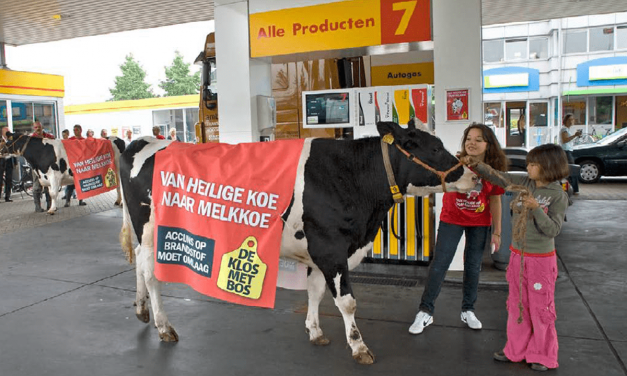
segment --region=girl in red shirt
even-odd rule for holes
[[[476,187],[469,193],[448,192],[443,195],[443,202],[436,242],[434,258],[431,263],[427,281],[415,320],[409,329],[410,334],[420,334],[425,327],[433,323],[434,306],[446,274],[449,268],[462,235],[465,234],[466,240],[464,255],[463,297],[461,308],[461,320],[473,329],[481,329],[482,325],[473,312],[477,296],[478,284],[483,252],[492,226],[491,243],[497,250],[500,246],[501,218],[501,196],[505,190],[485,180],[479,178]],[[468,155],[477,158],[497,170],[507,171],[507,159],[491,129],[485,125],[473,123],[465,130],[462,140],[462,150],[460,158]]]

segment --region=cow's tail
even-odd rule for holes
[[[122,189],[122,200],[123,222],[121,230],[119,236],[121,247],[126,257],[130,264],[134,264],[134,254],[132,238],[132,223],[131,221],[127,203],[125,201],[125,197]]]

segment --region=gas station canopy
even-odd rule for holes
[[[180,24],[214,19],[214,1],[200,0],[134,0],[130,1],[112,0],[31,0],[27,1],[7,0],[0,0],[0,43],[14,46],[55,41],[59,40]],[[486,25],[608,13],[627,11],[627,0],[482,0],[482,24]],[[230,2],[225,0],[217,0],[217,4]]]

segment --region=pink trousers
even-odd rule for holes
[[[549,368],[558,368],[558,339],[555,327],[556,314],[554,300],[555,284],[558,273],[555,251],[550,255],[525,253],[522,286],[521,290],[519,281],[521,258],[520,251],[510,248],[512,251],[506,275],[509,286],[509,295],[507,301],[508,320],[507,325],[507,341],[504,352],[508,359],[514,362],[519,362],[524,360],[528,363],[539,363]],[[523,308],[522,316],[523,322],[517,323],[520,315],[519,304],[519,299],[521,295]]]

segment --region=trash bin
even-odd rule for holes
[[[491,256],[494,264],[494,267],[500,270],[506,270],[509,263],[510,255],[511,252],[509,248],[512,241],[512,225],[511,221],[512,215],[510,207],[510,204],[519,193],[507,191],[501,196],[501,204],[502,208],[501,219],[502,224],[501,227],[501,243],[498,252],[494,252]]]

